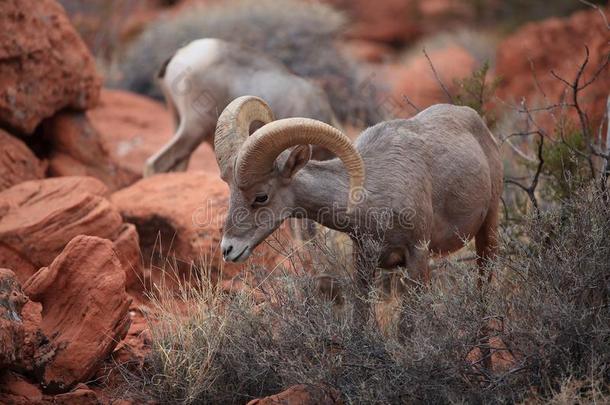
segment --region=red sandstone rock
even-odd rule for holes
[[[0,129],[0,191],[4,190],[14,185],[28,180],[39,179],[44,177],[46,165],[38,159],[26,145],[22,141],[15,137]]]
[[[0,266],[11,268],[16,272],[18,280],[24,282],[40,267],[49,265],[73,237],[83,234],[102,237],[115,241],[115,247],[127,274],[129,290],[138,289],[137,280],[141,279],[139,261],[140,256],[137,250],[137,235],[133,227],[124,224],[118,211],[104,198],[109,190],[99,181],[89,177],[62,177],[24,182],[0,193]]]
[[[348,31],[350,37],[394,44],[400,44],[410,42],[422,35],[448,29],[457,23],[463,23],[472,17],[472,10],[461,0],[380,0],[376,1],[364,0],[316,0],[332,5],[345,12],[351,21]]]
[[[43,122],[43,133],[49,144],[49,175],[54,176],[90,176],[99,179],[111,190],[119,189],[135,182],[140,176],[122,168],[120,164],[109,154],[105,141],[85,113],[73,112],[62,112]]]
[[[43,395],[41,389],[36,385],[27,380],[26,378],[18,374],[11,372],[8,372],[0,374],[0,403],[4,404],[19,405],[28,405],[43,404]]]
[[[114,364],[118,364],[134,372],[143,366],[146,357],[150,354],[152,345],[152,339],[150,330],[146,319],[141,309],[131,306],[130,313],[131,325],[126,336],[116,347],[112,355],[112,360]]]
[[[263,398],[250,401],[247,405],[329,405],[342,404],[340,393],[333,389],[329,388],[323,388],[310,385],[301,384],[293,386],[278,394]]]
[[[13,370],[26,371],[30,373],[35,373],[42,369],[50,357],[54,354],[54,349],[45,343],[46,339],[39,329],[39,319],[36,315],[37,307],[24,294],[14,273],[7,269],[0,269],[0,370]],[[9,384],[4,384],[0,383],[0,387]]]
[[[415,114],[415,110],[407,105],[404,99],[406,95],[418,108],[423,109],[434,104],[449,101],[435,76],[424,54],[420,53],[408,59],[402,65],[390,65],[382,69],[386,81],[392,88],[391,93],[391,100],[387,101],[388,105],[393,108],[392,115],[404,118]],[[456,87],[454,81],[470,76],[473,70],[477,68],[476,61],[473,56],[460,46],[451,45],[446,47],[427,52],[441,80],[451,93],[455,94]]]
[[[55,395],[53,398],[53,405],[101,405],[102,403],[95,392],[87,387],[87,385],[83,384],[79,384],[75,389],[70,392],[63,394]]]
[[[16,271],[18,279],[24,282],[36,269],[50,264],[72,238],[81,234],[86,234],[115,239],[119,234],[123,225],[120,215],[104,197],[108,189],[98,180],[86,177],[64,177],[59,178],[29,181],[20,184],[0,193],[0,205],[4,204],[4,208],[0,207],[0,265],[11,268]]]
[[[174,132],[174,124],[170,113],[162,104],[148,98],[124,91],[103,89],[99,106],[87,112],[87,116],[92,125],[100,135],[107,147],[113,160],[120,162],[121,167],[140,177],[146,160],[160,149],[164,144],[170,140]],[[189,166],[189,170],[204,170],[213,173],[219,173],[213,150],[209,144],[203,143],[192,155]]]
[[[576,12],[569,19],[551,18],[541,22],[527,24],[499,45],[497,55],[497,74],[504,79],[497,92],[501,98],[518,102],[524,97],[529,107],[552,105],[559,102],[567,87],[551,74],[551,70],[571,82],[575,77],[580,64],[585,60],[585,44],[589,47],[591,53],[589,62],[584,72],[584,80],[589,80],[610,52],[610,45],[607,25],[596,10]],[[610,67],[606,66],[595,83],[581,92],[581,105],[590,116],[593,126],[597,127],[603,116],[610,87]],[[575,111],[570,111],[572,118],[576,119]],[[544,100],[541,88],[549,99]],[[570,101],[573,93],[566,91]],[[538,81],[538,88],[533,71]],[[610,18],[607,8],[606,15]]]
[[[228,205],[229,190],[226,184],[216,175],[203,172],[187,172],[163,174],[144,179],[129,187],[114,193],[111,198],[112,203],[119,209],[125,221],[135,224],[138,231],[143,259],[148,263],[151,258],[153,265],[167,269],[174,268],[174,257],[179,271],[189,270],[192,264],[199,266],[204,262],[216,272],[222,271],[224,277],[230,277],[248,266],[243,264],[223,263],[219,247],[224,219]],[[281,259],[278,254],[263,246],[258,246],[253,255],[253,263],[265,264],[270,269]]]
[[[125,288],[132,296],[140,297],[143,291],[144,284],[141,253],[139,246],[139,237],[134,224],[125,224],[117,237],[114,241],[114,248],[120,260],[126,276]]]
[[[25,335],[25,331],[21,317],[22,308],[28,300],[26,296],[22,293],[21,288],[13,272],[7,269],[0,268],[0,369],[6,369],[12,366],[22,365],[24,362],[22,349],[24,345]]]
[[[414,16],[414,12],[417,8],[416,2],[411,0],[385,0],[373,2],[365,0],[323,0],[323,2],[328,3],[345,12],[351,21],[348,33],[351,37],[391,43],[409,41],[414,39],[421,35],[422,31]]]
[[[341,42],[340,44],[345,51],[355,58],[367,62],[376,63],[380,63],[391,56],[393,53],[393,49],[389,46],[382,43],[368,40],[362,40],[355,39]]]
[[[96,73],[94,59],[70,23],[62,7],[54,0],[7,0],[0,3],[0,25],[2,29],[0,36],[0,124],[24,133],[30,134],[43,119],[66,107],[77,109],[84,109],[92,107],[99,97],[100,79]]]
[[[33,300],[41,303],[43,308],[41,327],[57,350],[55,355],[46,366],[42,379],[43,388],[50,393],[64,392],[79,382],[87,381],[95,372],[100,363],[110,354],[116,345],[126,334],[130,324],[128,310],[131,300],[125,292],[125,275],[120,261],[115,252],[111,241],[97,237],[80,235],[74,238],[49,267],[42,268],[24,284],[24,292]]]

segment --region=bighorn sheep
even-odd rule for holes
[[[266,99],[278,117],[282,118],[299,116],[316,119],[328,123],[333,123],[335,118],[326,95],[322,89],[304,79],[292,74],[280,63],[258,52],[222,40],[206,38],[194,41],[179,50],[164,64],[159,73],[160,84],[168,104],[178,124],[175,134],[169,143],[147,160],[144,170],[145,176],[160,172],[186,170],[191,153],[204,141],[212,143],[218,116],[231,100],[247,94],[252,94]],[[321,159],[330,157],[322,147],[314,150],[315,158]]]
[[[499,150],[493,136],[477,113],[470,108],[442,104],[429,107],[412,118],[382,122],[364,131],[353,144],[342,132],[327,124],[308,118],[291,118],[274,121],[272,111],[264,101],[255,97],[240,97],[232,102],[220,116],[215,139],[217,159],[223,180],[230,185],[230,204],[221,245],[224,258],[229,261],[242,261],[289,216],[302,215],[327,227],[348,233],[353,240],[357,259],[364,259],[358,252],[362,248],[360,235],[370,235],[382,243],[378,266],[384,268],[403,266],[413,272],[412,277],[424,281],[429,279],[428,259],[430,251],[445,254],[461,248],[465,241],[474,237],[480,265],[495,252],[499,204],[503,183],[503,170]],[[339,157],[328,161],[310,161],[311,145],[322,145]],[[260,121],[266,124],[248,137],[248,129],[253,121]],[[386,220],[378,221],[380,212]]]

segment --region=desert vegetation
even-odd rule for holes
[[[215,0],[23,0],[0,3],[0,27],[15,34],[0,41],[0,404],[290,404],[501,403],[602,404],[610,402],[610,128],[609,8],[606,1],[385,0],[381,1]],[[325,129],[348,150],[357,150],[356,136],[380,121],[412,117],[433,104],[446,103],[439,111],[476,111],[497,141],[504,173],[497,231],[497,251],[483,260],[474,243],[465,238],[460,251],[427,259],[430,279],[418,278],[413,266],[378,267],[386,248],[382,239],[363,235],[358,241],[359,261],[349,236],[322,227],[294,233],[288,220],[263,241],[243,264],[226,260],[227,213],[236,206],[234,170],[255,176],[293,160],[307,173],[309,145],[297,146],[277,160],[277,145],[259,147],[266,164],[231,164],[254,128],[232,116],[221,122],[216,152],[207,144],[190,147],[177,172],[141,174],[147,160],[169,142],[178,122],[157,81],[165,61],[183,46],[202,37],[217,38],[249,49],[228,59],[248,58],[251,52],[322,92],[338,120],[326,119]],[[399,166],[389,163],[368,177],[388,185],[379,195],[389,192]],[[268,108],[259,106],[254,115],[264,132],[278,129]],[[192,105],[178,113],[198,112],[199,102],[173,87],[172,100]],[[225,84],[240,78],[219,64],[210,76]],[[348,201],[347,171],[343,191],[325,190],[335,200]],[[380,147],[378,161],[389,161],[395,149]],[[337,176],[312,177],[321,188]],[[356,185],[362,178],[352,161]],[[375,165],[363,159],[364,173]],[[239,143],[229,135],[242,131]],[[251,59],[241,67],[260,65]]]
[[[341,303],[329,301],[319,294],[315,277],[305,270],[291,273],[259,271],[253,285],[258,293],[246,290],[230,295],[209,286],[201,289],[183,288],[177,301],[165,291],[152,301],[151,312],[154,316],[152,353],[142,374],[127,374],[135,392],[169,403],[239,403],[247,399],[271,394],[294,384],[312,384],[322,390],[338,389],[346,403],[380,403],[517,402],[548,399],[569,393],[568,401],[588,402],[606,397],[609,321],[607,305],[608,262],[610,251],[606,236],[609,229],[607,195],[588,187],[562,205],[505,230],[499,259],[490,266],[495,281],[481,289],[476,288],[476,269],[471,265],[448,260],[441,263],[431,287],[411,290],[394,309],[398,312],[391,332],[382,332],[373,321],[363,325],[354,306],[357,293],[345,272],[338,273],[336,282],[343,287]],[[325,258],[316,270],[335,271],[334,255],[322,245],[313,248],[311,253]],[[303,268],[297,258],[294,267]]]

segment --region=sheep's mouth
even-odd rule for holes
[[[249,257],[249,252],[248,254],[244,254],[249,251],[249,246],[246,246],[239,254],[232,258],[231,257],[231,261],[236,262],[244,261],[245,260]]]

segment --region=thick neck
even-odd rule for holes
[[[295,201],[297,205],[297,210],[304,214],[307,218],[315,221],[329,228],[349,233],[353,228],[355,217],[346,213],[347,205],[349,184],[348,175],[344,167],[339,159],[333,159],[328,161],[311,161],[301,170],[297,173],[294,179]]]

